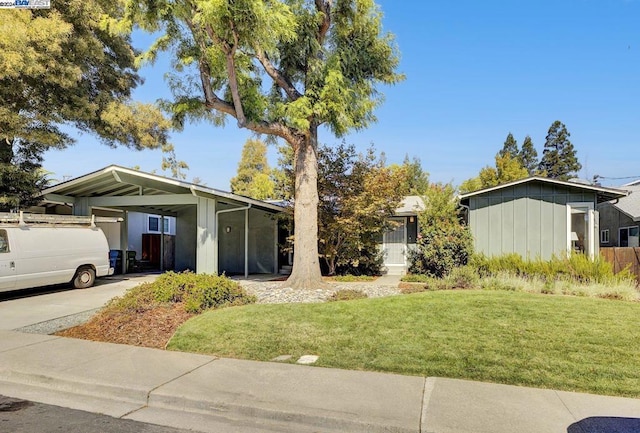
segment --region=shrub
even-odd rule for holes
[[[488,257],[481,254],[474,254],[469,263],[483,277],[500,275],[505,273],[528,278],[537,278],[552,282],[559,279],[567,279],[580,283],[602,283],[617,284],[621,282],[626,283],[633,281],[635,277],[627,270],[615,274],[612,265],[599,256],[592,260],[583,254],[572,254],[567,257],[560,258],[555,256],[548,260],[537,259],[533,260],[523,258],[517,254],[508,254],[500,256]]]
[[[420,213],[420,232],[415,249],[410,250],[408,256],[410,265],[409,272],[415,274],[426,274],[438,277],[443,277],[451,272],[456,267],[465,266],[472,252],[473,239],[469,229],[460,222],[457,213],[457,202],[454,197],[454,188],[450,185],[435,184],[430,186],[424,199],[426,206],[425,210]]]
[[[226,306],[243,305],[256,302],[256,297],[247,294],[238,283],[224,276],[220,276],[187,272],[182,273],[168,272],[163,274],[151,283],[144,283],[129,290],[123,297],[114,299],[109,305],[110,307],[134,312],[141,312],[163,304],[182,303],[186,312],[197,313],[210,308],[218,308]]]
[[[359,290],[351,289],[342,289],[333,293],[327,300],[331,302],[338,301],[344,301],[360,299],[368,298],[367,294]]]
[[[406,274],[408,275],[404,275],[401,279],[402,282],[417,283],[428,282],[432,280],[432,277],[427,275],[421,274]]]

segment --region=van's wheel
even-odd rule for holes
[[[90,267],[80,267],[77,271],[72,282],[73,287],[76,289],[82,289],[91,287],[95,282],[95,271]]]

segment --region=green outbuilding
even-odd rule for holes
[[[490,256],[516,253],[526,258],[541,258],[546,260],[554,256],[562,256],[572,251],[582,252],[594,258],[599,250],[599,216],[595,206],[602,202],[618,199],[627,195],[626,191],[594,185],[539,177],[530,177],[509,183],[460,195],[461,204],[466,210],[467,221],[473,235],[475,251]]]

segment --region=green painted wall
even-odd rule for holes
[[[567,203],[580,202],[596,203],[595,193],[557,185],[548,185],[541,182],[529,182],[469,197],[469,223],[474,239],[475,250],[491,256],[513,253],[518,253],[524,257],[549,259],[553,255],[561,255],[567,251]]]

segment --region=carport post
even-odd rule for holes
[[[123,213],[123,219],[120,225],[120,247],[122,251],[121,267],[121,271],[123,275],[127,272],[127,261],[128,239],[128,211],[124,210]]]
[[[164,271],[164,237],[165,233],[164,228],[164,223],[165,217],[162,213],[160,221],[161,225],[160,252],[160,272],[163,273]]]
[[[244,261],[244,268],[245,272],[244,273],[245,279],[247,279],[249,274],[248,269],[248,254],[249,232],[249,208],[246,208],[245,213],[245,225],[244,250],[245,254]]]

